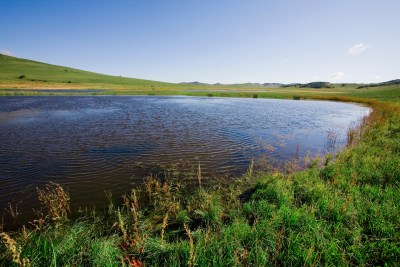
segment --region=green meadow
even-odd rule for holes
[[[161,95],[173,94],[212,97],[224,96],[261,98],[314,99],[355,102],[370,106],[373,110],[360,124],[349,130],[347,146],[335,156],[325,155],[314,158],[293,158],[282,170],[267,166],[257,172],[251,163],[246,174],[233,180],[208,181],[203,179],[199,165],[193,173],[182,173],[176,169],[165,170],[164,177],[152,176],[145,178],[141,187],[131,189],[122,199],[122,206],[111,202],[103,212],[84,210],[78,218],[71,217],[69,205],[70,197],[66,189],[57,184],[38,189],[37,196],[42,204],[42,211],[33,222],[14,231],[0,233],[0,265],[5,266],[398,266],[400,257],[400,85],[389,85],[357,89],[357,84],[334,84],[332,88],[301,88],[297,87],[267,88],[260,85],[209,85],[175,84],[109,76],[4,56],[0,56],[0,95],[67,95],[75,92],[34,91],[33,89],[105,89],[101,92],[85,92],[76,94],[130,94]]]

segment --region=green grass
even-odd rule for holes
[[[124,254],[118,247],[119,241],[118,236],[114,235],[104,236],[100,236],[94,224],[82,223],[77,222],[72,225],[65,226],[61,226],[56,229],[49,228],[44,231],[31,233],[27,239],[27,243],[24,247],[22,256],[29,259],[32,266],[86,266],[90,264],[97,266],[119,266]]]
[[[342,87],[326,89],[282,88],[256,93],[258,97],[326,99],[364,103],[372,107],[373,111],[358,128],[350,130],[348,134],[349,145],[333,159],[329,157],[313,159],[295,160],[289,164],[287,170],[252,171],[251,165],[247,174],[232,180],[221,179],[213,183],[202,181],[200,171],[196,174],[180,173],[176,170],[167,171],[164,179],[153,177],[146,180],[143,186],[132,191],[124,198],[122,207],[111,204],[102,214],[86,213],[76,219],[68,218],[68,194],[61,188],[49,186],[43,198],[48,210],[31,226],[0,235],[3,241],[0,245],[0,266],[22,266],[28,262],[33,266],[138,266],[143,263],[147,266],[362,266],[397,266],[400,261],[400,90],[395,86],[355,89],[354,84]],[[254,97],[255,92],[212,92],[212,96]],[[206,97],[211,92],[195,92]]]
[[[115,76],[105,75],[66,67],[53,65],[29,60],[0,55],[0,88],[7,89],[19,88],[20,89],[27,89],[28,93],[30,89],[105,89],[122,90],[120,91],[129,90],[130,92],[139,91],[159,91],[168,90],[172,85],[180,87],[177,85],[161,82]]]

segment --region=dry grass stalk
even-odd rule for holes
[[[249,167],[246,174],[246,176],[249,180],[251,178],[253,174],[254,164],[254,159],[252,159],[250,163]]]
[[[11,203],[9,203],[9,205],[7,209],[6,210],[14,220],[16,220],[20,214],[18,210],[18,204],[19,203],[15,204],[15,208],[12,207]]]
[[[327,134],[327,151],[329,152],[333,152],[336,148],[338,140],[339,135],[338,133],[333,131],[334,130],[329,130]]]
[[[282,244],[282,240],[284,228],[284,226],[283,226],[280,231],[278,237],[277,245],[276,248],[276,252],[274,258],[274,266],[277,266],[277,261],[280,251]]]
[[[118,226],[121,232],[123,237],[123,241],[120,245],[121,249],[125,252],[124,262],[128,264],[128,266],[143,266],[143,264],[132,255],[140,254],[144,252],[143,241],[145,237],[141,235],[139,220],[139,208],[137,196],[136,191],[132,190],[131,196],[124,196],[124,204],[125,208],[128,213],[127,215],[131,215],[132,221],[134,223],[125,223],[123,216],[122,217],[121,212],[118,208]]]
[[[68,214],[70,212],[70,208],[69,204],[70,202],[70,198],[69,193],[65,191],[61,185],[56,183],[51,182],[46,185],[45,189],[41,189],[37,188],[38,196],[39,201],[46,207],[48,211],[48,215],[45,217],[51,217],[49,218],[57,223],[67,220]]]
[[[139,207],[138,202],[137,195],[135,190],[133,190],[132,195],[131,210],[133,215],[134,225],[134,232],[136,236],[136,238],[139,238]]]
[[[22,236],[24,240],[27,240],[30,234],[28,230],[27,230],[25,225],[23,225],[21,232],[22,232]]]
[[[7,249],[8,252],[11,253],[12,259],[12,261],[16,264],[21,267],[26,267],[30,266],[30,262],[29,259],[23,258],[21,258],[21,254],[22,250],[21,246],[18,246],[16,241],[10,237],[10,236],[5,233],[0,233],[0,237],[2,238],[4,244]]]
[[[190,250],[190,254],[188,262],[188,266],[194,266],[195,260],[194,242],[193,239],[191,232],[187,224],[185,222],[184,226],[186,233],[189,239]]]
[[[149,202],[156,212],[164,213],[168,211],[172,211],[176,213],[178,204],[175,201],[175,197],[174,192],[178,190],[179,183],[174,183],[174,181],[168,179],[162,182],[158,179],[154,177],[149,177],[145,182],[145,192],[148,198]]]
[[[198,170],[197,175],[199,190],[202,190],[202,179],[201,170],[200,161],[198,164]]]
[[[129,242],[128,241],[128,237],[127,230],[126,230],[124,221],[122,217],[119,208],[117,213],[118,217],[118,226],[123,235],[124,244],[125,243]]]
[[[168,225],[169,212],[167,212],[163,219],[161,233],[161,239],[163,242],[164,238],[165,230]]]
[[[41,212],[39,218],[32,221],[33,222],[28,222],[38,230],[42,230],[46,225],[46,219],[45,221],[44,216]]]
[[[314,245],[312,245],[308,251],[306,257],[306,259],[305,259],[303,267],[307,266],[307,262],[309,258],[314,250]]]

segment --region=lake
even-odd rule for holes
[[[345,144],[347,129],[370,112],[369,108],[355,104],[325,101],[318,101],[198,97],[108,96],[51,96],[47,97],[0,97],[0,211],[5,210],[9,204],[16,205],[24,218],[31,218],[37,205],[36,187],[41,187],[51,180],[66,186],[71,194],[71,204],[74,211],[80,206],[101,207],[108,203],[104,191],[110,191],[117,199],[135,184],[140,184],[143,178],[151,172],[176,164],[189,169],[200,164],[203,176],[216,179],[220,176],[238,176],[246,171],[252,159],[270,162],[279,162],[292,159],[296,155],[303,157],[308,153],[313,155],[336,151]]]

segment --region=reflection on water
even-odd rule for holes
[[[70,96],[65,97],[0,97],[0,211],[4,210],[8,203],[22,200],[19,209],[28,217],[32,212],[32,208],[37,205],[35,188],[53,180],[67,186],[71,194],[72,206],[102,206],[106,201],[104,190],[111,191],[114,196],[119,196],[131,187],[131,183],[138,183],[151,168],[182,162],[190,166],[200,161],[203,176],[240,175],[247,167],[252,158],[264,156],[271,160],[284,160],[292,158],[299,145],[301,157],[308,153],[325,153],[328,133],[335,133],[335,144],[344,144],[347,129],[351,123],[368,113],[369,109],[358,105],[335,102],[221,98],[169,97],[136,97],[104,96],[100,97]]]

